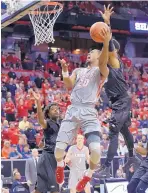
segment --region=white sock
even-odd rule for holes
[[[94,172],[94,170],[91,170],[89,167],[88,170],[86,172],[86,176],[90,177],[91,178]]]
[[[64,161],[63,160],[58,162],[57,161],[57,166],[62,167],[64,167]]]

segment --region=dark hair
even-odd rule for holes
[[[113,43],[115,47],[116,50],[120,50],[120,43],[115,39],[113,39]]]
[[[44,115],[45,119],[50,119],[49,114],[50,108],[53,106],[58,106],[58,104],[56,103],[52,103],[48,105],[47,105],[44,110]]]

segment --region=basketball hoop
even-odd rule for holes
[[[35,37],[35,45],[38,45],[44,43],[42,42],[50,43],[50,42],[54,43],[53,32],[53,28],[56,20],[62,11],[63,10],[63,6],[61,3],[55,2],[43,2],[43,6],[41,6],[34,10],[29,12],[29,16],[32,23]]]
[[[21,2],[18,0],[2,0],[2,2],[4,2],[6,4],[7,8],[7,14],[10,15],[11,15],[21,8]]]

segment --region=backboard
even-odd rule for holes
[[[11,15],[9,15],[6,13],[1,16],[1,28],[3,28],[11,24],[20,19],[26,15],[28,14],[28,12],[33,10],[37,8],[36,7],[40,6],[41,2],[40,0],[21,0],[21,5],[22,5],[20,9]]]

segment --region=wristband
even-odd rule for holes
[[[68,71],[66,72],[62,71],[62,74],[63,78],[68,78],[69,76],[69,72]]]

